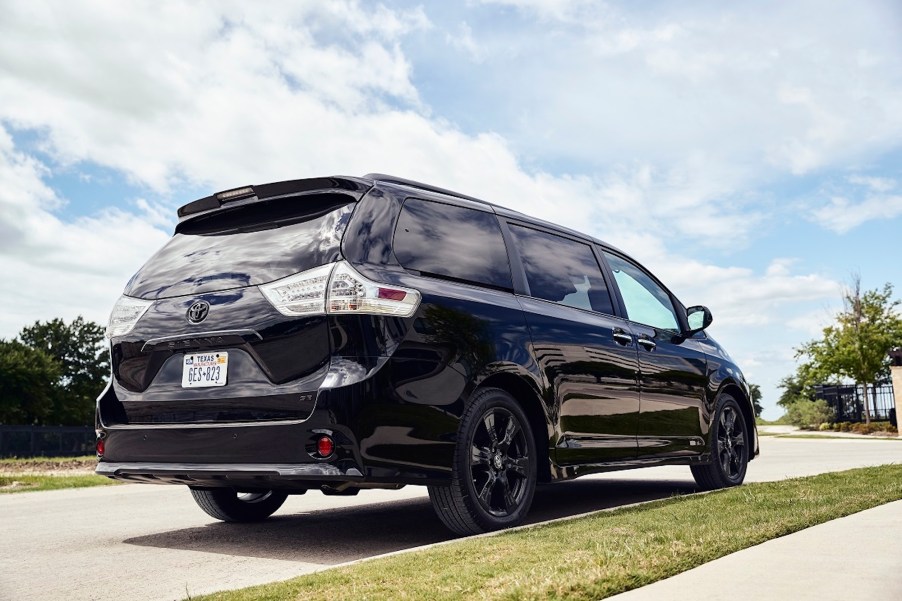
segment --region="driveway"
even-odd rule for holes
[[[0,599],[135,600],[167,600],[284,579],[350,561],[451,539],[431,510],[424,487],[408,487],[399,491],[363,491],[356,497],[327,497],[315,492],[290,498],[271,520],[255,525],[222,524],[211,519],[196,506],[185,488],[177,486],[125,485],[113,487],[0,495],[2,545],[0,549]],[[535,522],[616,506],[692,492],[695,486],[687,467],[663,467],[599,475],[539,488],[529,520]],[[762,455],[750,464],[747,481],[768,481],[902,461],[902,442],[873,440],[804,440],[761,438]]]

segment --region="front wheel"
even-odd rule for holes
[[[265,519],[278,510],[287,498],[287,493],[271,490],[241,493],[232,488],[191,488],[191,493],[198,506],[210,516],[226,522],[253,522]]]
[[[719,397],[711,434],[711,461],[709,465],[692,466],[691,471],[699,487],[706,491],[740,485],[744,480],[749,459],[748,428],[737,401],[730,394],[723,394]]]
[[[443,523],[456,534],[467,535],[510,527],[521,523],[525,518],[532,503],[537,477],[537,460],[535,444],[527,417],[518,403],[504,390],[488,388],[478,392],[462,417],[455,450],[451,484],[443,486],[428,486],[428,492],[434,509]]]

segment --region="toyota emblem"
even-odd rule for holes
[[[194,324],[202,322],[208,315],[210,308],[210,304],[205,301],[197,301],[188,308],[187,317],[189,322]]]

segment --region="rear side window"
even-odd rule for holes
[[[613,314],[612,301],[591,246],[559,236],[520,226],[512,225],[511,230],[517,250],[523,262],[531,296],[578,308]]]
[[[398,262],[407,269],[415,270],[427,275],[433,275],[505,289],[512,289],[509,263],[500,227],[494,214],[473,209],[417,199],[411,197],[405,201],[400,214],[394,236],[393,249]]]

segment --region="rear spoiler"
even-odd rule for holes
[[[243,200],[242,204],[281,197],[299,196],[311,193],[325,192],[346,195],[358,201],[372,185],[372,182],[358,178],[341,176],[293,180],[236,188],[220,192],[188,203],[178,209],[179,222],[220,208],[225,204]]]

